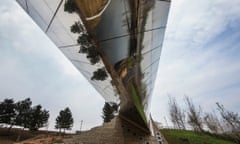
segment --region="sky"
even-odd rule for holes
[[[154,119],[166,125],[170,123],[168,112],[168,95],[176,97],[178,103],[183,107],[185,107],[183,100],[185,95],[190,96],[196,105],[201,105],[203,111],[213,111],[216,107],[215,103],[220,102],[228,109],[235,112],[240,112],[240,32],[239,28],[240,26],[240,0],[211,0],[213,1],[205,0],[198,1],[188,0],[172,0],[159,68],[151,103],[151,114]],[[34,105],[40,104],[46,109],[50,111],[49,129],[53,129],[56,117],[61,109],[68,107],[71,109],[74,119],[73,131],[80,129],[80,123],[83,119],[83,129],[89,129],[95,126],[102,124],[101,112],[105,101],[58,49],[14,0],[0,0],[0,101],[6,98],[12,98],[16,101],[30,97]]]

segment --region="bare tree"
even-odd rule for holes
[[[203,132],[203,124],[201,116],[201,109],[200,105],[198,109],[197,109],[190,98],[187,96],[185,96],[185,101],[188,107],[188,113],[187,111],[188,120],[188,124],[192,127],[194,131],[199,132]]]
[[[209,130],[213,133],[222,133],[223,131],[222,125],[221,125],[219,120],[217,116],[218,115],[215,115],[211,113],[206,113],[204,117],[204,121]]]
[[[172,122],[174,125],[174,127],[177,127],[179,129],[185,129],[185,113],[180,107],[177,103],[175,98],[170,96],[169,97],[169,108],[170,118]]]
[[[223,119],[227,124],[228,125],[230,126],[230,130],[233,132],[240,132],[240,115],[239,117],[238,113],[235,113],[231,111],[226,110],[223,105],[222,105],[217,102],[217,104],[216,102],[219,111]]]
[[[235,140],[237,144],[240,144],[240,116],[238,114],[228,110],[226,110],[222,104],[219,104],[218,102],[216,103],[219,111],[223,120],[226,124],[227,126],[225,132],[227,132],[231,138],[232,137]]]

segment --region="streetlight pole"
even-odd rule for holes
[[[83,122],[83,120],[81,120],[80,129],[80,134],[81,132]]]

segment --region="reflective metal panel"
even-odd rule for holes
[[[170,3],[169,1],[157,0],[95,0],[96,3],[93,3],[94,0],[73,0],[74,5],[69,5],[74,9],[74,13],[64,11],[64,6],[68,0],[16,0],[18,2],[56,45],[75,66],[89,81],[104,98],[109,102],[119,103],[121,99],[121,106],[120,115],[138,123],[139,125],[148,124],[149,116],[149,110],[151,95],[154,86],[163,43]],[[103,80],[93,80],[93,73],[102,68],[107,69],[107,78]],[[82,31],[76,34],[71,32],[70,28],[75,22],[79,22],[84,27]],[[98,62],[94,63],[90,62],[91,55],[102,58]],[[85,51],[81,49],[82,53],[79,53],[80,47],[85,46],[78,41],[86,42],[87,40]],[[86,33],[87,37],[79,37]]]
[[[106,80],[102,81],[91,80],[94,71],[105,66],[101,60],[96,65],[92,65],[86,57],[86,54],[79,53],[80,47],[77,43],[78,34],[71,33],[70,28],[73,24],[75,22],[80,20],[79,16],[75,13],[71,14],[64,12],[64,0],[53,0],[49,1],[45,0],[16,0],[22,7],[33,19],[48,36],[72,63],[87,79],[104,98],[108,102],[112,102],[119,103],[119,96],[111,82],[112,80],[109,74]]]

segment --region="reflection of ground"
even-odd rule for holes
[[[98,24],[101,18],[102,13],[105,11],[109,4],[110,4],[111,0],[89,0],[87,1],[76,1],[77,5],[81,10],[82,13],[86,19],[86,20],[88,24],[89,28],[94,29]]]
[[[99,9],[100,11],[96,14],[90,17],[87,17],[86,19],[87,21],[92,20],[101,16],[108,6],[110,4],[111,0],[108,0],[106,4],[104,5],[105,6]]]

